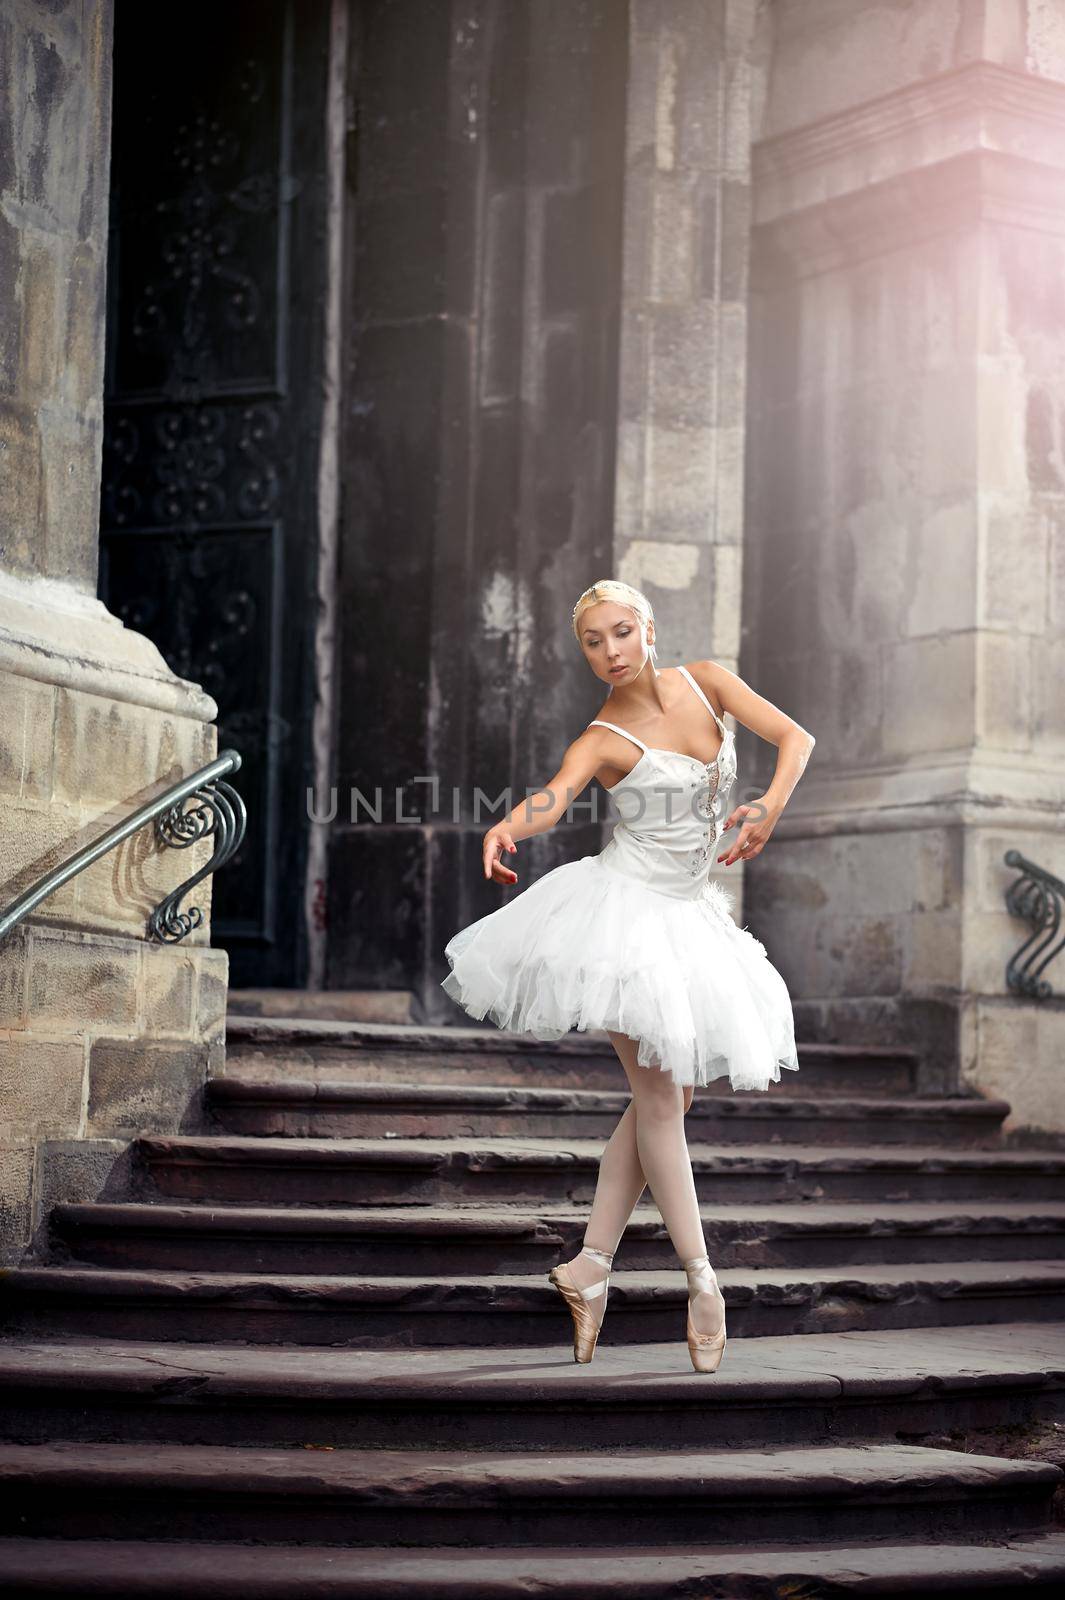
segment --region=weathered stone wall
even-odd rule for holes
[[[711,655],[734,668],[739,653],[750,192],[751,115],[757,1],[632,0],[627,122],[621,372],[614,563],[617,575],[647,592],[656,610],[661,665]]]
[[[710,656],[736,671],[741,644],[745,430],[752,123],[763,43],[756,0],[631,0],[626,148],[623,279],[614,554],[610,572],[646,592],[655,608],[659,663],[664,666]],[[736,864],[715,873],[736,897],[736,915],[743,919],[744,868]],[[735,796],[737,803],[755,796],[743,763]]]
[[[90,595],[96,589],[99,463],[102,437],[103,316],[106,259],[113,0],[91,0],[79,5],[42,6],[33,0],[9,0],[0,16],[0,358],[0,569],[64,579]]]
[[[1062,674],[1065,621],[1061,449],[1065,378],[1061,285],[1065,280],[1065,20],[1053,8],[1011,0],[900,5],[881,0],[786,0],[772,7],[773,35],[763,138],[756,147],[745,664],[762,693],[787,705],[818,737],[817,756],[776,832],[781,844],[748,877],[751,909],[793,991],[806,1037],[907,1039],[930,1050],[928,1084],[970,1083],[1013,1101],[1013,1124],[1065,1129],[1065,1011],[1009,995],[1005,964],[1028,931],[1004,909],[1008,847],[1065,876]]]
[[[51,7],[13,0],[0,17],[0,644],[0,908],[5,909],[42,875],[173,782],[214,758],[214,700],[171,673],[154,645],[113,618],[95,597],[102,396],[112,13],[110,0]],[[145,920],[152,907],[207,859],[209,843],[179,851],[159,847],[144,828],[52,895],[0,947],[0,1261],[20,1256],[53,1198],[86,1198],[121,1180],[122,1155],[135,1128],[175,1128],[199,1109],[199,1087],[222,1046],[227,957],[209,948],[210,881],[190,897],[206,916],[182,947],[148,945]]]

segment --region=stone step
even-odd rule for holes
[[[136,1140],[136,1154],[143,1178],[158,1194],[179,1199],[297,1204],[427,1204],[463,1200],[523,1202],[589,1201],[594,1191],[602,1145],[600,1141],[472,1138],[454,1141],[430,1139],[316,1139],[222,1136],[152,1135]],[[1065,1199],[1065,1150],[943,1150],[940,1146],[691,1145],[691,1156],[700,1198],[705,1203],[872,1199],[897,1201],[971,1198],[1043,1201]]]
[[[527,1273],[546,1270],[580,1247],[587,1221],[587,1210],[561,1204],[537,1207],[469,1206],[335,1208],[105,1202],[55,1205],[50,1217],[56,1257],[95,1265],[214,1271],[424,1274]],[[710,1258],[719,1267],[828,1265],[832,1264],[1060,1258],[1065,1251],[1065,1203],[971,1202],[858,1202],[700,1207]],[[658,1211],[641,1205],[627,1227],[617,1265],[627,1271],[670,1269],[676,1256]]]
[[[207,1083],[207,1102],[218,1125],[237,1134],[272,1136],[370,1137],[454,1136],[608,1138],[630,1101],[627,1091],[454,1084],[373,1084],[293,1075],[284,1080],[236,1072]],[[901,1143],[941,1141],[952,1146],[987,1145],[995,1140],[1011,1108],[1004,1100],[967,1096],[943,1097],[802,1098],[775,1092],[776,1085],[768,1093],[696,1094],[686,1119],[689,1141]]]
[[[1012,1438],[1065,1417],[1065,1360],[1060,1323],[1028,1323],[729,1339],[722,1365],[711,1378],[693,1373],[676,1321],[667,1344],[609,1344],[606,1331],[591,1364],[577,1366],[557,1327],[549,1345],[411,1351],[400,1347],[358,1352],[297,1346],[235,1346],[74,1338],[0,1342],[0,1436],[14,1441],[109,1440],[194,1443],[541,1450],[562,1448],[601,1452],[619,1447],[660,1449],[663,1439],[682,1446],[891,1441],[919,1443],[968,1429],[1003,1430]]]
[[[544,1042],[492,1028],[407,1026],[315,1019],[228,1016],[226,1034],[227,1067],[263,1067],[284,1076],[293,1070],[326,1068],[332,1078],[341,1072],[361,1082],[474,1083],[531,1087],[625,1088],[621,1066],[606,1034],[575,1032],[556,1042]],[[917,1052],[895,1046],[798,1043],[799,1072],[784,1072],[774,1092],[906,1095],[916,1090],[920,1058]],[[727,1080],[721,1079],[699,1092],[732,1095]]]
[[[235,1544],[14,1538],[0,1541],[0,1587],[9,1595],[99,1595],[177,1600],[366,1600],[517,1600],[534,1594],[564,1600],[709,1600],[779,1600],[783,1597],[906,1595],[912,1600],[993,1594],[996,1600],[1023,1600],[1060,1593],[1065,1577],[1065,1531],[1053,1531],[986,1544],[950,1541],[831,1545],[759,1542],[757,1550],[736,1545],[682,1550],[661,1546],[618,1551],[613,1541],[600,1546],[409,1550],[374,1547],[351,1551],[333,1546],[252,1546]]]
[[[0,1280],[0,1326],[9,1332],[76,1333],[150,1339],[241,1340],[370,1348],[401,1344],[413,1347],[569,1342],[570,1314],[545,1276],[393,1277],[127,1271],[105,1267],[12,1267]],[[718,1276],[728,1306],[730,1331],[737,1336],[1065,1319],[1065,1262],[1032,1260],[1020,1262],[902,1263],[878,1266],[723,1269]],[[612,1282],[605,1340],[611,1343],[677,1340],[682,1336],[686,1301],[683,1274],[673,1271],[656,1273],[618,1272]]]
[[[394,1449],[294,1450],[215,1446],[66,1442],[0,1446],[0,1535],[89,1538],[105,1527],[114,1538],[180,1538],[449,1547],[501,1543],[546,1545],[610,1541],[620,1550],[649,1543],[757,1542],[769,1525],[778,1540],[995,1538],[1047,1530],[1053,1495],[1065,1476],[1055,1465],[900,1444],[722,1449],[612,1451],[605,1456],[569,1451],[531,1453]]]
[[[247,1017],[278,1017],[290,1020],[323,1019],[347,1022],[410,1025],[412,1018],[413,993],[409,990],[336,990],[316,991],[273,988],[229,988],[226,999],[227,1019]]]

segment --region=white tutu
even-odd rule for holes
[[[594,854],[551,870],[503,906],[459,931],[445,948],[451,970],[441,987],[475,1019],[489,1018],[504,1029],[555,1041],[571,1030],[608,1029],[639,1041],[638,1062],[667,1070],[680,1085],[702,1085],[727,1074],[734,1089],[765,1089],[787,1069],[798,1069],[792,1010],[787,987],[758,940],[732,921],[730,895],[717,883],[708,883],[698,899],[674,899],[610,870]]]
[[[613,723],[601,722],[643,752],[629,774],[606,791],[615,801],[624,798],[629,815],[617,824],[603,852],[552,869],[500,908],[456,933],[444,950],[451,968],[441,987],[472,1016],[547,1041],[573,1030],[606,1029],[639,1041],[638,1062],[667,1071],[681,1085],[702,1085],[727,1074],[734,1089],[763,1089],[780,1080],[781,1068],[798,1070],[792,1009],[787,987],[756,938],[733,922],[730,894],[709,877],[736,776],[735,740],[690,672],[678,669],[712,716],[722,736],[718,754],[707,764],[688,754],[651,747]]]

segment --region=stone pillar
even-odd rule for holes
[[[197,686],[175,677],[152,644],[111,616],[96,598],[111,88],[112,0],[88,0],[77,8],[6,7],[0,21],[0,418],[0,902],[4,908],[51,867],[215,753],[214,701]],[[150,908],[208,858],[209,845],[161,852],[143,829],[45,901],[0,948],[0,1261],[19,1258],[51,1199],[91,1197],[109,1182],[135,1128],[173,1128],[198,1111],[200,1085],[223,1039],[226,955],[209,948],[209,881],[194,896],[206,919],[180,948],[147,944],[144,925]]]
[[[734,668],[739,653],[750,186],[750,125],[757,0],[631,0],[614,575],[646,591],[656,609],[661,665],[711,656]]]
[[[763,694],[786,703],[818,738],[817,753],[777,831],[779,843],[747,878],[752,907],[792,991],[805,1038],[902,1040],[926,1051],[926,1087],[975,1087],[1012,1100],[1012,1125],[1065,1129],[1065,1015],[1061,1001],[1023,1002],[1006,989],[1005,963],[1028,932],[1004,907],[1009,847],[1065,877],[1065,739],[1061,691],[1065,653],[1065,15],[1059,6],[1010,0],[891,5],[878,0],[784,2],[776,6],[764,134],[756,146],[748,492],[747,666]],[[1047,974],[1065,994],[1065,962]]]

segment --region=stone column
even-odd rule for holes
[[[6,6],[0,23],[0,536],[0,906],[5,908],[46,871],[175,780],[215,755],[215,702],[196,685],[174,677],[153,644],[112,617],[96,598],[113,21],[111,0],[87,0],[76,7]],[[172,1128],[197,1111],[207,1062],[222,1044],[227,961],[209,945],[209,881],[192,898],[205,910],[205,923],[178,949],[145,942],[145,919],[155,903],[205,861],[210,846],[161,851],[143,829],[47,900],[0,948],[0,1262],[20,1256],[51,1199],[92,1197],[108,1182],[136,1128]]]
[[[968,1086],[1010,1098],[1011,1125],[1065,1129],[1065,1016],[1061,1001],[1021,1001],[1007,990],[1004,968],[1028,929],[1007,913],[1003,893],[1016,875],[1002,860],[1009,847],[1065,877],[1063,676],[1065,645],[1065,15],[1059,6],[1013,0],[887,5],[881,0],[776,4],[765,128],[756,149],[748,484],[750,668],[764,694],[786,702],[818,738],[816,755],[777,831],[780,843],[747,878],[753,909],[797,1001],[805,1038],[903,1040],[926,1051],[926,1087]],[[1047,974],[1065,994],[1065,962]]]
[[[757,0],[631,0],[626,151],[618,438],[613,575],[645,591],[655,608],[660,666],[710,657],[737,671],[740,651],[752,104],[760,81]],[[737,864],[717,875],[742,899],[743,868]],[[736,802],[754,794],[742,764]]]

